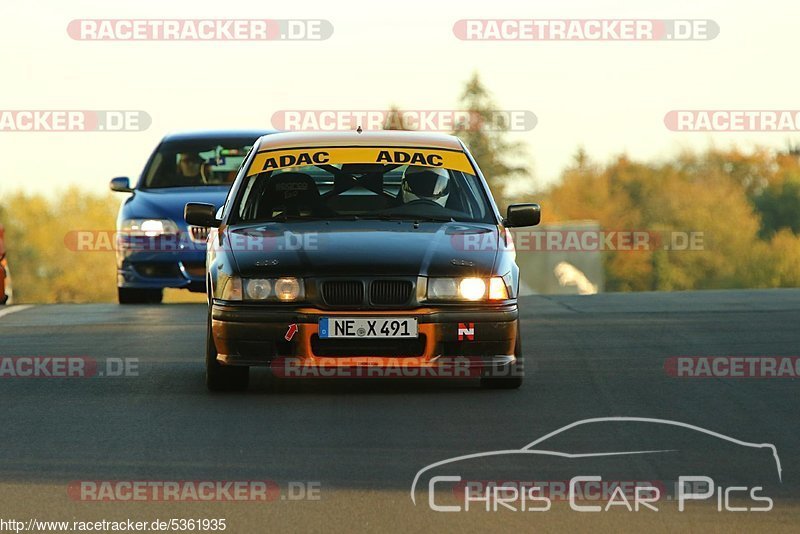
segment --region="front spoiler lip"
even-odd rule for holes
[[[180,289],[185,288],[194,284],[205,282],[205,276],[197,277],[192,277],[188,272],[184,264],[184,260],[177,260],[180,276],[174,277],[146,277],[141,275],[135,268],[136,262],[129,263],[123,268],[118,268],[117,272],[118,282],[118,287],[123,288],[176,288]]]
[[[479,357],[449,356],[438,355],[429,360],[422,357],[371,357],[367,356],[351,357],[285,357],[284,360],[298,360],[304,367],[317,368],[346,367],[350,368],[363,367],[377,367],[392,368],[397,367],[423,369],[458,365],[471,369],[484,369],[509,366],[516,362],[516,355],[511,355],[495,355]],[[226,365],[237,365],[271,367],[275,360],[271,361],[248,359],[236,356],[219,355],[217,360]]]

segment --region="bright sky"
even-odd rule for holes
[[[16,189],[49,192],[68,183],[103,192],[112,176],[137,176],[158,140],[168,131],[201,128],[269,127],[272,112],[283,109],[386,109],[392,102],[406,109],[452,109],[470,73],[478,71],[501,108],[532,110],[540,121],[533,131],[513,135],[527,144],[531,171],[538,186],[555,180],[580,145],[593,157],[604,160],[624,151],[634,158],[663,158],[684,149],[735,144],[747,148],[757,143],[781,149],[800,136],[784,133],[690,133],[669,131],[662,122],[666,112],[675,109],[798,109],[798,71],[795,62],[800,3],[764,0],[757,2],[675,0],[668,2],[573,0],[568,2],[436,1],[371,2],[325,1],[263,2],[180,0],[48,1],[6,2],[0,4],[2,90],[0,96],[0,110],[49,109],[146,110],[153,122],[147,131],[110,133],[0,133],[0,195]],[[96,42],[71,40],[66,25],[77,18],[310,18],[331,20],[335,31],[329,40],[305,42]],[[674,42],[463,42],[453,35],[453,22],[465,18],[604,18],[713,19],[721,27],[720,35],[712,41]]]

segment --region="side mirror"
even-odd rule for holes
[[[540,205],[533,203],[526,203],[524,204],[513,204],[508,206],[506,218],[504,222],[505,226],[510,227],[524,227],[538,225],[541,219],[541,209]]]
[[[184,213],[184,218],[187,224],[204,227],[219,227],[220,221],[215,216],[216,209],[214,205],[203,203],[186,203]]]
[[[116,177],[111,180],[109,185],[111,190],[117,192],[133,192],[133,190],[130,186],[129,178],[125,177]]]

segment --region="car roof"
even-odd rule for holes
[[[276,130],[264,129],[230,129],[228,130],[199,130],[171,132],[164,136],[161,142],[175,142],[199,140],[228,139],[247,137],[251,137],[255,140],[265,135],[272,134]]]
[[[462,151],[464,150],[460,140],[456,136],[439,133],[391,130],[365,131],[360,133],[356,131],[322,132],[283,132],[275,133],[261,137],[257,146],[259,151],[268,149],[296,147],[337,146],[393,146],[439,148]]]

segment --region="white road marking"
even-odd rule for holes
[[[33,305],[14,305],[0,310],[0,318],[9,314],[25,310],[33,307]]]

